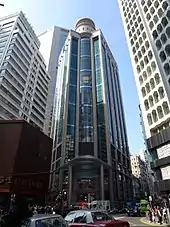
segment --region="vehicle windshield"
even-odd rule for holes
[[[90,213],[92,214],[92,217],[94,222],[98,221],[102,221],[113,220],[113,218],[106,213],[102,212],[98,211],[100,212],[94,212]]]

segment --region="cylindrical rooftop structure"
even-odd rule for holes
[[[81,18],[81,20],[80,18],[76,24],[75,29],[76,32],[81,33],[90,33],[95,30],[95,25],[93,21],[89,18]]]

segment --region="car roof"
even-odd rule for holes
[[[40,220],[46,218],[53,218],[51,217],[58,218],[62,218],[62,216],[57,214],[37,214],[35,215],[30,218],[32,222],[33,221]]]
[[[108,211],[98,210],[91,210],[82,209],[78,210],[73,210],[68,213],[75,212],[83,212],[87,213],[92,212],[106,212]]]

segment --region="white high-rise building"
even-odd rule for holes
[[[22,12],[0,18],[0,119],[24,119],[28,122],[35,125],[47,134],[48,133],[45,129],[44,124],[46,118],[48,89],[50,78],[46,70],[46,66],[43,58],[39,51],[40,43],[38,39],[31,26]]]
[[[160,192],[166,191],[166,193],[170,193],[170,123],[170,44],[169,40],[170,36],[170,0],[118,0],[120,8],[124,26],[129,49],[133,68],[138,92],[146,136],[147,147],[153,159],[152,168],[154,170],[156,179],[155,185],[155,189]]]
[[[48,95],[47,112],[45,124],[45,128],[50,136],[53,137],[52,116],[54,109],[54,105],[53,107],[56,86],[56,82],[58,67],[58,60],[59,56],[64,44],[69,32],[69,30],[59,27],[55,26],[52,28],[47,30],[41,34],[40,34],[38,38],[39,38],[41,44],[40,47],[40,51],[42,54],[45,60],[47,67],[48,72],[50,76],[49,94]],[[50,120],[50,125],[49,123]]]

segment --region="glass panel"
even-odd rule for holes
[[[75,105],[69,104],[68,107],[68,118],[67,123],[70,125],[75,125],[75,119],[76,111],[75,113],[76,110]]]

